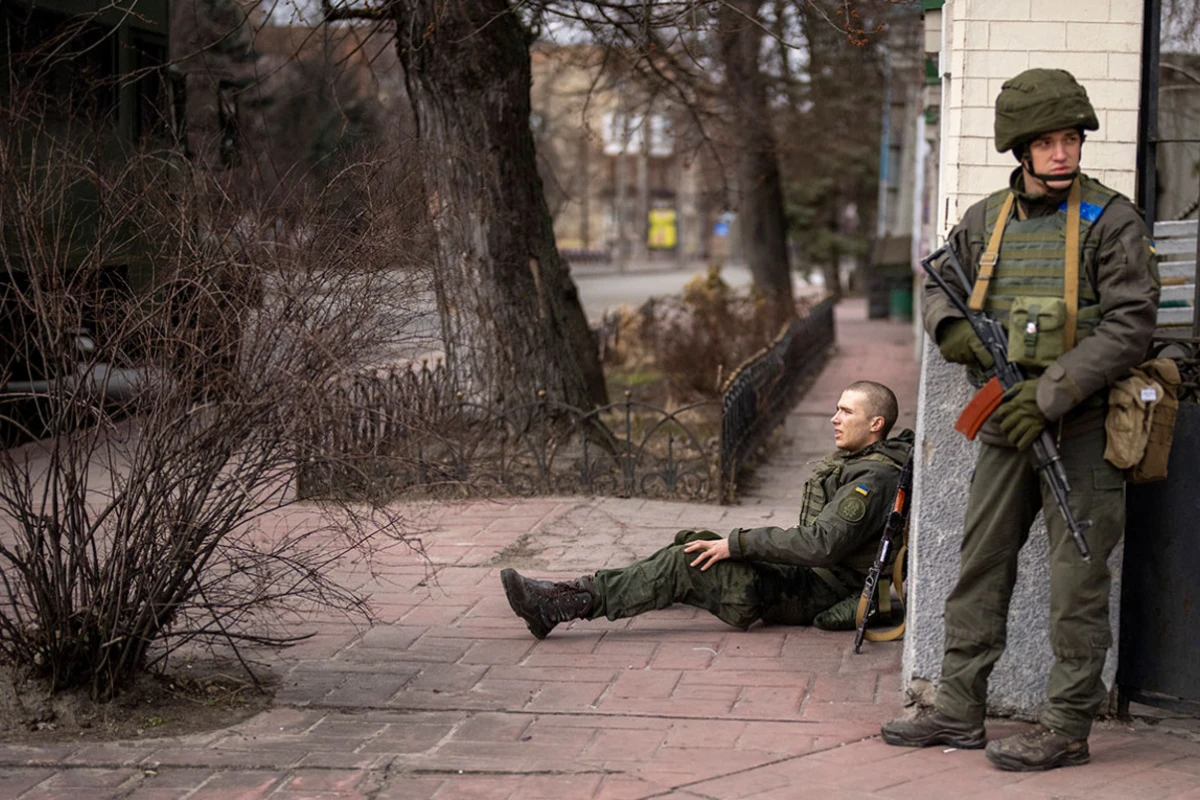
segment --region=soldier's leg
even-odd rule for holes
[[[623,569],[597,571],[595,579],[596,600],[589,618],[606,617],[612,621],[681,603],[704,609],[728,624],[741,629],[748,628],[762,614],[756,570],[748,563],[727,560],[719,562],[706,571],[688,566],[696,555],[683,552],[686,544],[680,543],[663,548],[645,559]],[[683,541],[714,537],[706,532],[689,532],[696,535],[683,537]]]
[[[1007,613],[1017,575],[1017,559],[1042,500],[1037,476],[1029,453],[983,443],[981,447],[970,489],[958,581],[947,599],[945,609],[945,647],[936,705],[937,710],[949,718],[980,723],[985,715],[988,678],[1006,643]]]
[[[1112,642],[1109,611],[1110,577],[1107,560],[1123,534],[1125,517],[1123,474],[1104,460],[1105,434],[1102,429],[1063,441],[1060,448],[1071,489],[1071,507],[1077,519],[1091,519],[1092,525],[1084,534],[1093,558],[1090,564],[1083,562],[1048,487],[1044,487],[1045,516],[1049,535],[1051,580],[1050,638],[1055,660],[1049,675],[1047,708],[1040,719],[1044,725],[1072,739],[1087,739],[1094,715],[1107,698],[1101,675],[1107,651]]]
[[[761,604],[761,617],[767,624],[801,625],[812,625],[815,617],[838,603],[845,594],[833,588],[809,568],[766,564],[756,564],[754,568],[758,572]],[[851,587],[846,587],[846,591],[852,591]]]

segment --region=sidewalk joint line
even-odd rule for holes
[[[782,764],[878,738],[881,734],[872,734],[856,739],[832,744],[827,747],[791,756],[786,756],[752,766],[742,768],[726,773],[692,781],[676,785],[663,792],[646,796],[639,800],[651,800],[658,797],[668,797],[675,792],[682,791],[688,791],[690,787],[694,787],[714,781],[752,772],[757,770]]]
[[[313,703],[308,705],[277,704],[274,708],[290,708],[296,710],[310,709],[342,712],[348,714],[367,712],[393,712],[401,714],[455,713],[472,714],[507,714],[529,716],[584,717],[646,719],[659,719],[666,720],[792,724],[807,725],[822,725],[824,721],[767,717],[717,716],[650,714],[621,711],[609,712],[594,710],[585,711],[539,710],[445,706],[432,707],[402,706],[345,705]]]

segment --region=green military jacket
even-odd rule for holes
[[[1107,204],[1081,240],[1080,270],[1097,296],[1099,321],[1076,346],[1059,357],[1038,377],[1037,396],[1038,407],[1050,422],[1063,421],[1065,434],[1103,426],[1104,404],[1108,387],[1145,359],[1156,325],[1160,285],[1152,241],[1143,219],[1128,198],[1118,195]],[[970,281],[974,281],[981,256],[987,247],[987,199],[973,204],[949,235]],[[1015,169],[1009,184],[1027,218],[1059,215],[1065,228],[1065,191],[1044,195],[1025,194],[1022,169]],[[925,284],[923,324],[935,341],[941,324],[962,316],[930,278]],[[980,431],[980,438],[991,445],[1010,446],[994,415]],[[945,260],[942,273],[952,287],[959,284]]]
[[[905,429],[895,436],[852,454],[839,452],[822,461],[808,482],[817,482],[826,502],[810,523],[788,528],[768,527],[733,530],[729,537],[730,554],[733,559],[829,569],[842,566],[863,573],[871,566],[888,513],[891,509],[903,464],[910,455],[914,439],[913,431]],[[811,487],[806,484],[806,497]]]

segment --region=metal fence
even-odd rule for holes
[[[834,312],[835,300],[831,297],[818,304],[806,317],[795,319],[785,328],[771,345],[745,363],[729,377],[723,389],[721,447],[719,471],[721,487],[719,501],[728,503],[734,498],[739,473],[770,432],[783,422],[806,378],[818,370],[835,338]]]
[[[833,300],[818,305],[807,318],[794,321],[772,344],[740,367],[725,384],[722,401],[706,401],[671,410],[640,402],[627,392],[624,400],[588,411],[560,403],[539,392],[526,403],[486,405],[470,401],[454,389],[452,375],[441,365],[377,370],[329,387],[323,407],[313,411],[311,428],[300,456],[298,491],[302,497],[335,497],[381,501],[412,493],[436,496],[519,495],[577,493],[729,502],[734,496],[736,473],[769,431],[783,421],[803,378],[817,368],[833,339]]]

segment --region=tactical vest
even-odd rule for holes
[[[1065,226],[1067,216],[1065,201],[1054,214],[1020,221],[1015,214],[1005,224],[996,267],[988,288],[984,306],[987,313],[1006,327],[1014,299],[1020,297],[1063,298],[1066,247]],[[1092,333],[1100,320],[1098,298],[1084,265],[1095,261],[1093,254],[1098,244],[1087,239],[1090,229],[1118,193],[1081,174],[1080,257],[1076,343]],[[982,241],[989,241],[1010,190],[1006,189],[990,195],[986,205],[986,227]]]
[[[881,452],[872,452],[865,455],[849,457],[833,454],[827,456],[815,467],[811,476],[804,486],[804,494],[799,521],[801,527],[813,524],[829,500],[825,487],[828,481],[837,479],[849,461],[868,460],[890,464],[898,469],[903,468],[901,463]]]

